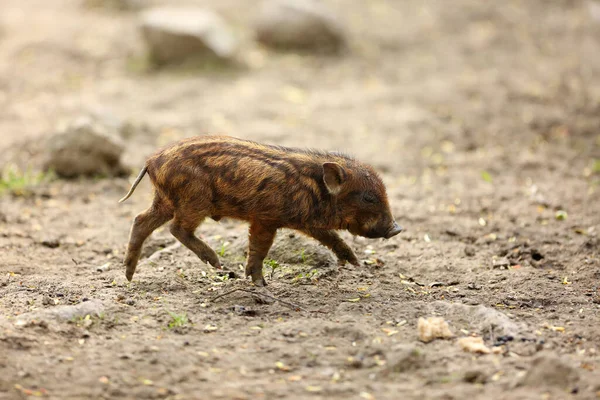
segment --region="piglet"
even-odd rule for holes
[[[218,221],[222,218],[231,218],[250,222],[248,257],[245,272],[258,287],[266,285],[262,272],[264,260],[279,228],[291,228],[312,237],[333,251],[341,263],[359,264],[357,257],[335,230],[347,230],[353,234],[369,238],[390,238],[403,231],[392,216],[384,184],[373,168],[344,154],[262,144],[227,136],[199,136],[182,140],[158,152],[149,158],[127,194],[120,202],[127,200],[145,175],[149,175],[155,190],[153,202],[149,208],[135,217],[125,258],[126,278],[130,281],[134,275],[144,241],[157,228],[169,221],[171,234],[204,261],[220,269],[219,257],[206,243],[195,236],[195,229],[208,217]]]

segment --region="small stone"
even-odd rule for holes
[[[50,238],[48,238],[43,240],[42,239],[41,244],[45,247],[47,247],[52,249],[57,248],[60,246],[60,243],[58,239]]]
[[[346,47],[346,41],[344,29],[335,14],[321,3],[313,0],[268,0],[263,3],[255,24],[257,40],[267,46],[284,50],[295,49],[336,52]]]
[[[467,352],[483,354],[488,354],[492,351],[483,343],[483,338],[479,337],[463,337],[458,340],[457,343],[463,350]]]
[[[51,249],[55,249],[60,246],[60,243],[58,239],[45,239],[41,241],[42,246],[47,247]]]
[[[112,263],[108,262],[96,268],[96,271],[99,272],[104,272],[110,269],[111,264]]]
[[[475,248],[472,246],[467,246],[464,248],[464,252],[466,256],[471,257],[475,256],[476,252]]]
[[[467,289],[474,290],[481,290],[482,286],[475,283],[470,283],[467,285]]]
[[[501,268],[508,268],[509,265],[510,267],[510,262],[507,258],[503,257],[504,258],[494,259],[493,262],[493,267],[494,269]]]
[[[422,318],[418,318],[418,336],[420,341],[427,343],[437,338],[445,339],[454,337],[454,335],[451,331],[447,322],[443,318],[439,317],[431,317],[426,319]]]
[[[232,32],[219,15],[201,8],[156,7],[142,13],[140,26],[142,34],[148,48],[150,57],[156,65],[177,64],[192,59],[228,61],[233,61],[236,50],[237,44]]]
[[[483,372],[480,370],[473,369],[475,370],[467,370],[463,376],[463,381],[466,382],[476,384],[485,384],[487,381],[487,375]]]

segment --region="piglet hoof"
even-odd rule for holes
[[[342,258],[338,259],[338,266],[341,266],[339,267],[346,265],[346,263],[348,263],[354,266],[357,266],[357,268],[360,264],[358,260],[354,255],[353,257],[347,258]]]
[[[202,258],[202,261],[209,264],[214,268],[218,269],[222,269],[221,263],[220,262],[218,258],[206,257],[207,258]]]
[[[135,272],[135,267],[127,266],[126,267],[126,272],[125,274],[126,278],[130,283],[132,280],[133,276]]]
[[[264,278],[262,276],[258,278],[252,278],[253,284],[258,287],[266,287],[267,285],[267,284]]]

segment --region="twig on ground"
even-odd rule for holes
[[[218,299],[238,291],[240,291],[260,296],[263,296],[279,302],[295,310],[299,310],[307,312],[311,312],[310,311],[296,304],[277,298],[277,297],[256,291],[242,288],[236,288],[216,296],[212,297],[209,301],[213,302]]]

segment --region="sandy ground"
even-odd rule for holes
[[[0,8],[0,166],[9,160],[35,167],[40,155],[39,141],[78,115],[93,113],[104,119],[132,124],[125,160],[135,170],[156,147],[181,137],[213,131],[278,144],[345,150],[380,170],[387,184],[393,212],[407,231],[389,241],[346,237],[365,265],[338,268],[331,254],[311,240],[281,231],[265,268],[269,295],[292,305],[240,291],[210,300],[235,288],[255,290],[248,281],[221,276],[183,247],[172,248],[139,268],[132,284],[127,283],[121,263],[132,218],[149,205],[152,190],[146,180],[127,204],[115,203],[129,189],[129,179],[55,181],[35,186],[26,194],[0,196],[0,400],[40,396],[53,399],[115,398],[332,399],[533,399],[600,398],[600,171],[594,161],[600,159],[600,26],[591,20],[585,2],[561,0],[494,1],[458,0],[444,7],[440,1],[327,1],[348,27],[352,52],[340,58],[273,53],[252,42],[250,26],[255,4],[244,0],[196,1],[219,11],[234,28],[241,42],[240,68],[229,70],[171,70],[148,73],[143,64],[143,47],[136,29],[136,13],[89,6],[74,0],[4,0]],[[231,221],[204,223],[197,232],[220,253],[225,266],[236,272],[243,265],[246,225]],[[418,317],[444,316],[456,338],[424,344],[417,339]],[[480,335],[495,354],[471,354],[460,349],[458,337]],[[148,239],[144,257],[175,242],[165,228]],[[50,313],[69,305],[90,307],[81,316],[63,320]]]

